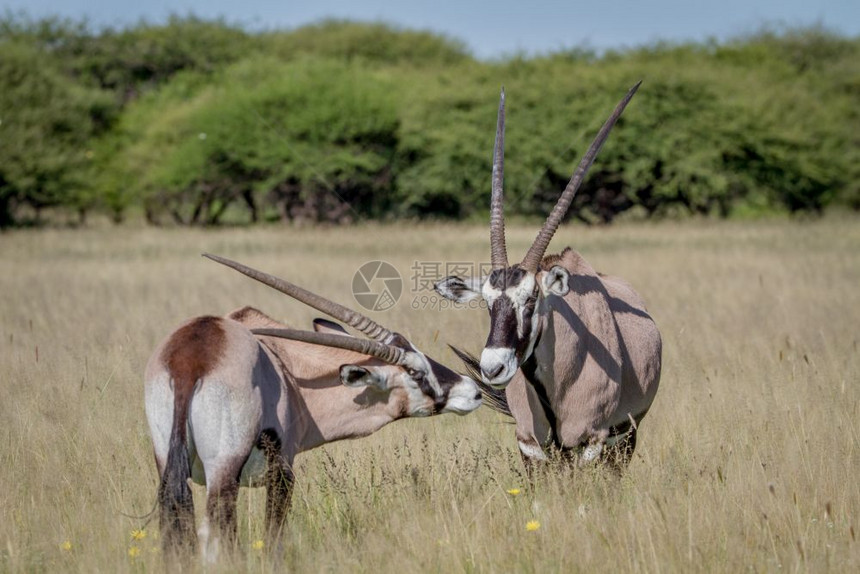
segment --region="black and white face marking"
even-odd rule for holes
[[[491,322],[489,335],[481,357],[480,365],[484,382],[496,388],[504,388],[510,381],[520,365],[531,353],[538,334],[539,304],[539,291],[536,276],[517,266],[494,270],[482,287],[482,295],[489,306]]]
[[[462,303],[481,297],[486,301],[490,312],[491,321],[490,332],[480,362],[482,377],[485,383],[497,388],[504,388],[511,380],[519,367],[532,353],[539,334],[541,309],[544,297],[551,295],[565,297],[569,291],[569,271],[558,265],[534,275],[515,264],[511,267],[494,270],[486,280],[481,282],[474,278],[447,277],[433,285],[436,292],[447,299]]]
[[[482,397],[475,381],[467,377],[462,376],[422,353],[401,335],[395,333],[387,343],[400,347],[407,351],[407,365],[403,366],[367,367],[344,365],[341,369],[341,378],[347,386],[373,385],[385,391],[399,387],[406,391],[407,401],[405,416],[415,417],[428,416],[444,413],[467,414],[481,406]],[[353,371],[355,368],[368,373],[362,378],[362,373]]]

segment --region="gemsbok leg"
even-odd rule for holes
[[[193,432],[196,454],[203,466],[207,491],[206,515],[198,531],[202,557],[209,562],[216,560],[222,546],[232,549],[236,540],[236,506],[241,472],[256,444],[260,430],[262,407],[258,390],[252,386],[227,385],[217,378],[205,378],[199,384],[191,405],[190,421]],[[224,369],[224,375],[230,376],[229,369]]]
[[[291,499],[294,477],[290,464],[282,452],[281,445],[275,434],[264,431],[261,436],[259,444],[265,454],[267,465],[265,481],[266,491],[266,516],[267,538],[269,543],[280,543],[282,530]]]

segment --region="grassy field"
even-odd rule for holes
[[[240,498],[240,555],[209,571],[414,572],[623,572],[860,571],[860,228],[857,219],[830,218],[815,222],[671,223],[590,229],[570,225],[559,231],[551,249],[574,245],[598,270],[626,277],[644,297],[665,338],[661,391],[641,427],[639,449],[626,475],[619,479],[591,469],[573,475],[552,473],[526,483],[509,421],[483,407],[473,415],[396,422],[368,439],[329,445],[300,456],[285,555],[279,563],[253,545],[262,535],[264,491],[243,489]],[[130,534],[144,523],[124,516],[147,514],[155,500],[156,476],[143,409],[142,371],[150,350],[182,320],[198,314],[222,314],[248,303],[294,325],[308,325],[315,312],[199,256],[203,250],[225,255],[287,278],[351,306],[352,273],[365,261],[383,258],[403,274],[406,289],[398,305],[373,317],[405,333],[431,355],[459,368],[445,341],[479,352],[489,324],[485,311],[426,308],[411,287],[414,262],[485,260],[489,251],[486,227],[439,224],[315,229],[258,228],[208,231],[138,228],[20,231],[0,237],[0,571],[160,572],[156,519],[136,541]],[[507,232],[511,258],[523,253],[537,229],[517,226]],[[201,488],[194,487],[199,517]]]

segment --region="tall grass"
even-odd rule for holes
[[[297,484],[282,556],[275,559],[252,544],[262,538],[264,491],[243,489],[240,498],[240,552],[211,571],[501,572],[594,571],[848,571],[860,569],[860,487],[860,387],[860,228],[854,220],[832,218],[817,222],[695,223],[560,229],[553,249],[572,244],[598,269],[627,278],[645,298],[665,337],[662,387],[641,428],[639,447],[627,474],[619,479],[592,469],[574,474],[552,471],[526,482],[509,421],[483,408],[473,415],[396,422],[366,440],[328,445],[298,458]],[[482,261],[489,248],[484,226],[427,225],[363,226],[344,228],[267,228],[208,231],[141,228],[21,231],[0,236],[0,556],[0,571],[161,571],[156,522],[147,525],[145,539],[130,537],[144,522],[125,516],[147,514],[155,500],[156,476],[143,409],[141,374],[150,349],[183,319],[198,314],[222,314],[248,303],[296,326],[308,325],[315,312],[198,256],[204,250],[230,256],[354,306],[349,286],[354,272],[365,261],[384,258],[404,275],[405,291],[397,307],[373,316],[406,334],[431,355],[458,367],[444,341],[479,351],[489,323],[484,310],[411,309],[413,261]],[[524,252],[537,229],[515,226],[507,232],[512,259]],[[199,516],[203,489],[194,487]]]

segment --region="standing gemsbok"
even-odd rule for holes
[[[423,354],[402,335],[388,330],[362,315],[290,283],[224,258],[206,255],[363,332],[373,340],[352,337],[338,324],[320,319],[314,321],[315,332],[289,329],[249,306],[221,318],[208,316],[188,320],[158,346],[148,363],[145,378],[145,404],[160,480],[158,492],[161,529],[165,550],[172,551],[195,543],[193,500],[187,478],[206,485],[206,516],[198,532],[202,555],[210,561],[217,556],[221,538],[233,542],[236,532],[236,503],[239,485],[267,487],[266,520],[270,540],[277,540],[288,508],[293,478],[291,468],[296,454],[332,441],[369,435],[394,420],[450,412],[465,415],[481,405],[481,394],[475,382],[456,373]]]
[[[482,387],[490,403],[515,418],[518,446],[529,469],[534,461],[546,459],[546,448],[556,450],[571,460],[582,462],[601,459],[623,468],[634,453],[638,425],[652,403],[660,380],[662,344],[660,334],[638,294],[623,280],[598,273],[577,253],[568,247],[558,255],[543,256],[578,187],[616,121],[638,88],[637,83],[619,104],[599,132],[521,263],[508,264],[505,241],[503,208],[504,90],[500,99],[493,165],[491,211],[491,274],[485,278],[462,278],[450,276],[435,284],[437,292],[448,299],[462,302],[483,296],[490,311],[490,331],[479,361],[461,352],[460,356],[483,381]]]

